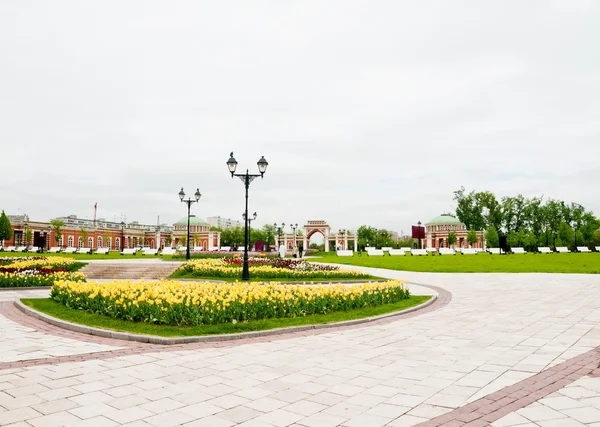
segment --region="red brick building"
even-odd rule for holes
[[[459,219],[449,214],[443,214],[434,218],[425,224],[426,228],[426,236],[423,248],[434,248],[449,247],[448,242],[448,234],[453,231],[457,234],[457,240],[454,247],[459,248],[485,248],[484,235],[483,231],[477,231],[477,242],[472,246],[469,245],[467,239],[468,231],[465,224],[461,223]]]

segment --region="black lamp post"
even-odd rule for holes
[[[257,219],[257,214],[258,213],[254,212],[253,216],[249,218],[248,219],[248,225],[249,231],[251,228],[251,222]],[[246,215],[245,211],[242,215],[242,217],[245,221],[246,217]],[[250,235],[250,230],[249,232],[249,237]]]
[[[290,226],[293,232],[293,240],[294,248],[296,245],[296,231],[298,226],[297,222],[296,224],[290,224]]]
[[[29,247],[29,242],[27,238],[27,233],[28,223],[24,221],[23,238],[25,240],[25,244],[21,246],[26,246],[26,249],[24,250],[28,251]]]
[[[48,227],[47,237],[47,241],[46,246],[47,244],[47,251],[51,250],[50,249],[50,242],[52,226],[50,224]]]
[[[275,223],[273,225],[276,230],[277,230],[277,234],[278,240],[277,238],[277,243],[278,249],[281,244],[281,235],[283,234],[284,226],[285,228],[285,223],[282,223],[281,226],[279,226]]]
[[[248,192],[250,184],[255,178],[259,177],[263,178],[267,168],[268,163],[262,155],[257,163],[259,171],[259,174],[249,174],[248,168],[244,174],[235,174],[238,162],[236,160],[233,156],[233,152],[231,152],[229,160],[227,161],[227,165],[232,177],[236,176],[240,178],[244,184],[245,188],[245,209],[244,222],[245,226],[244,241],[244,260],[242,274],[242,280],[249,280],[250,278],[249,272],[248,255],[249,228],[248,207]]]
[[[118,249],[122,252],[125,247],[125,238],[124,234],[125,222],[123,221],[121,222],[122,236],[121,241]]]
[[[422,224],[420,220],[419,220],[417,224],[418,226],[419,245],[419,249],[422,249],[421,234],[421,226]]]
[[[187,204],[187,227],[186,250],[186,259],[189,260],[190,258],[190,209],[192,203],[197,203],[201,196],[198,188],[194,195],[195,199],[188,198],[188,199],[184,201],[185,193],[182,187],[179,193],[178,193],[180,201]]]
[[[573,221],[574,235],[574,246],[573,251],[576,252],[577,250],[577,234],[576,236],[577,230],[577,222],[575,221]]]

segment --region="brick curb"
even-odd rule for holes
[[[169,338],[120,332],[85,326],[58,319],[35,310],[25,305],[19,300],[14,301],[14,305],[22,312],[27,315],[55,326],[71,331],[79,333],[115,339],[163,345],[171,345],[204,342],[215,342],[230,341],[249,338],[273,336],[307,331],[365,324],[406,314],[421,310],[433,304],[439,298],[437,293],[427,301],[421,304],[404,310],[366,318],[333,323],[295,326],[284,328],[279,328],[262,331],[253,331],[240,333],[200,336]]]

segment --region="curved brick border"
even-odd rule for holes
[[[371,317],[332,323],[295,326],[259,331],[253,331],[240,333],[198,336],[170,338],[121,332],[91,327],[62,320],[37,311],[25,305],[19,300],[14,302],[15,306],[24,313],[35,318],[67,330],[84,334],[121,340],[163,345],[170,345],[203,342],[218,342],[285,334],[315,330],[358,325],[375,322],[381,320],[400,316],[421,310],[433,304],[437,299],[437,295],[433,295],[429,300],[421,304],[404,310]]]

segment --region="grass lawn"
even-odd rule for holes
[[[480,272],[488,273],[492,272],[531,273],[535,272],[554,273],[575,273],[600,274],[600,253],[534,254],[492,255],[485,253],[480,253],[476,255],[414,256],[368,256],[364,254],[360,257],[356,254],[352,257],[339,257],[334,253],[317,253],[318,258],[310,258],[310,262],[323,262],[407,271],[424,272],[459,272],[463,273]]]
[[[431,296],[412,296],[406,300],[402,300],[397,303],[346,311],[335,312],[327,314],[293,318],[268,319],[243,323],[211,325],[191,327],[183,327],[151,324],[138,322],[131,322],[68,308],[61,304],[49,298],[43,299],[21,299],[22,303],[38,311],[63,320],[92,327],[132,333],[165,337],[195,336],[236,333],[314,324],[322,324],[375,316],[402,310],[421,304],[429,300]]]
[[[0,252],[0,258],[5,257],[22,257],[45,256],[55,256],[68,258],[72,258],[78,260],[102,260],[125,259],[140,259],[138,260],[157,258],[168,260],[172,260],[185,261],[185,259],[177,259],[170,255],[161,256],[149,255],[142,255],[139,253],[136,255],[123,255],[118,251],[111,251],[108,255],[82,254],[47,253],[49,252],[39,253],[25,252]]]

